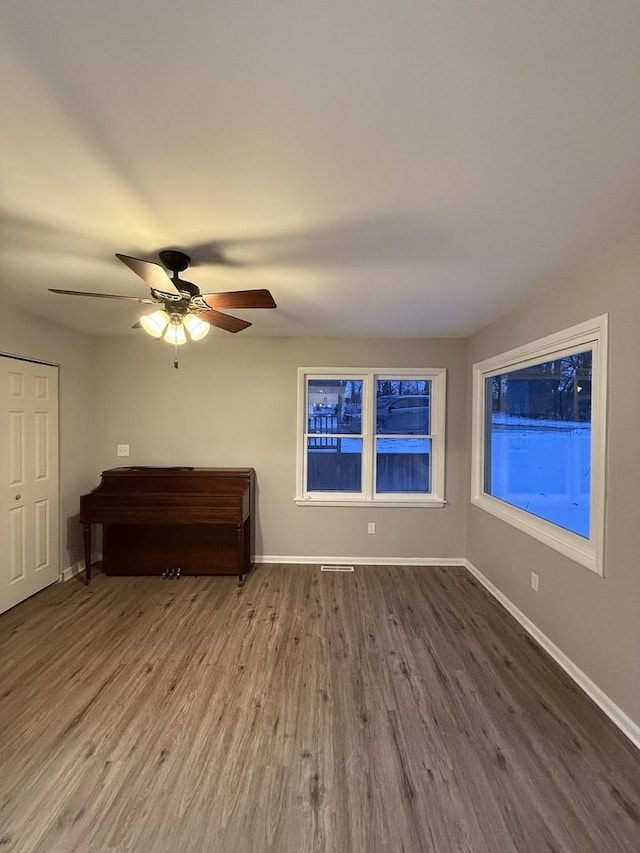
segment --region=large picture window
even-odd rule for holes
[[[597,319],[488,360],[474,366],[473,503],[500,517],[602,574],[602,548],[603,542],[606,349],[606,317]]]
[[[299,437],[297,502],[302,503],[439,505],[444,504],[444,439],[445,369],[396,371],[301,368],[299,372]]]

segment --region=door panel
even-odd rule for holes
[[[9,486],[19,486],[23,484],[24,473],[25,427],[25,418],[23,412],[10,411],[8,414],[9,452]]]
[[[9,516],[9,579],[12,584],[25,578],[25,540],[24,507],[15,507],[10,509]]]
[[[49,427],[48,412],[34,412],[34,477],[36,481],[42,481],[48,479],[48,447]]]
[[[34,526],[35,540],[35,570],[40,571],[46,568],[50,563],[49,534],[49,501],[45,499],[35,502],[35,522]]]
[[[0,357],[0,613],[57,580],[59,575],[58,459],[58,369],[53,366]]]

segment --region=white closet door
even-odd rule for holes
[[[0,613],[58,580],[59,574],[58,414],[58,367],[0,356]]]

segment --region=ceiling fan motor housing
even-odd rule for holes
[[[191,260],[187,254],[178,250],[167,249],[159,251],[159,256],[161,261],[165,267],[174,273],[182,272],[189,267]]]
[[[191,260],[189,256],[182,251],[169,249],[159,251],[160,259],[164,266],[173,273],[172,279],[177,289],[183,293],[187,293],[189,299],[200,294],[199,288],[190,282],[180,279],[178,274],[189,267]]]

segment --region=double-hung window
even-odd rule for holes
[[[445,369],[415,369],[395,370],[371,369],[299,368],[298,460],[296,501],[301,504],[442,506],[444,502],[444,469]]]
[[[607,323],[603,316],[474,365],[474,397],[472,451],[472,502],[600,574],[603,570],[605,435]]]

